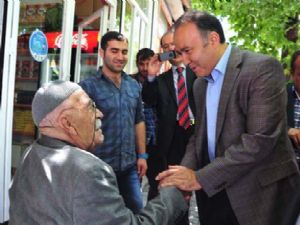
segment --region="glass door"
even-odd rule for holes
[[[37,131],[31,118],[31,103],[34,93],[44,80],[51,80],[53,76],[46,78],[49,68],[34,60],[29,50],[28,43],[31,34],[35,31],[46,33],[49,31],[62,33],[61,44],[61,49],[49,49],[50,54],[44,55],[50,57],[43,61],[47,61],[57,60],[60,79],[68,80],[70,74],[71,42],[73,27],[75,0],[21,0],[0,0],[0,7],[1,43],[0,48],[1,72],[0,81],[1,79],[0,123],[1,124],[0,135],[0,223],[7,221],[9,218],[9,203],[8,192],[12,177],[17,167],[21,155],[25,148],[30,145],[37,135]],[[38,42],[31,42],[31,45],[40,47]],[[51,53],[60,55],[52,57]]]
[[[100,44],[100,37],[109,30],[118,30],[118,25],[117,27],[116,21],[117,1],[113,0],[108,0],[110,1],[106,1],[106,5],[100,5],[100,8],[84,19],[78,26],[78,32],[73,32],[77,35],[76,50],[75,72],[74,81],[79,82],[84,79],[90,76],[95,74],[100,64],[100,60],[99,56],[98,51]]]
[[[25,148],[31,144],[37,135],[37,131],[32,119],[31,110],[31,105],[34,94],[40,85],[41,80],[45,81],[58,79],[59,69],[59,57],[60,49],[56,48],[49,48],[48,58],[42,62],[38,62],[31,56],[29,48],[29,41],[31,33],[38,30],[46,34],[49,32],[62,32],[63,10],[63,0],[58,0],[54,1],[36,1],[40,3],[36,3],[33,1],[20,1],[20,10],[18,36],[17,51],[17,57],[15,73],[15,86],[13,120],[12,156],[12,175],[13,175],[17,167],[20,158]],[[51,78],[45,78],[45,76],[49,77]]]
[[[0,120],[1,127],[0,132],[0,206],[0,223],[7,221],[9,217],[9,204],[8,191],[11,181],[11,152],[12,118],[12,105],[13,101],[14,79],[16,56],[16,47],[17,39],[15,33],[17,33],[18,28],[19,6],[19,1],[11,1],[5,0],[0,2],[1,11],[0,15],[1,25],[1,47],[0,45],[1,54],[0,59],[1,63],[0,74],[1,83]]]
[[[153,1],[136,0],[127,0],[123,2],[121,18],[122,23],[121,28],[121,32],[128,38],[129,42],[129,57],[128,63],[125,68],[126,72],[131,74],[137,72],[133,70],[136,68],[135,61],[136,55],[139,49],[146,47],[150,47],[151,43],[152,15]]]

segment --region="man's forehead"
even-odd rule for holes
[[[145,64],[149,62],[150,60],[150,56],[149,58],[141,60],[141,59],[138,60],[138,64]]]
[[[114,40],[110,40],[112,41],[108,41],[107,47],[110,48],[125,49],[127,49],[128,45],[127,41],[126,40],[122,41]]]
[[[175,49],[188,47],[194,45],[194,43],[190,41],[192,37],[196,37],[201,39],[203,38],[199,35],[197,28],[193,25],[195,24],[184,24],[180,26],[175,30],[174,41],[175,45]],[[196,30],[193,29],[196,28]]]
[[[72,94],[69,98],[69,100],[73,102],[73,103],[77,105],[77,104],[81,105],[82,104],[84,105],[88,103],[90,99],[89,97],[84,90],[80,89],[81,90],[78,90]]]
[[[184,40],[182,36],[178,36],[176,37],[176,36],[174,37],[175,51],[179,51],[183,49],[184,48],[188,47],[191,43],[189,41],[185,40]]]
[[[164,44],[168,43],[173,42],[173,38],[174,34],[170,32],[166,34],[162,37],[162,42],[161,40],[162,44]]]

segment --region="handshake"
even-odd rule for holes
[[[197,179],[195,171],[192,170],[183,166],[180,166],[177,165],[173,166],[169,166],[168,169],[162,172],[157,175],[156,180],[159,181],[159,187],[175,186],[176,187],[181,190],[186,200],[189,200],[191,196],[191,192],[193,191],[200,190],[202,187],[199,183]]]

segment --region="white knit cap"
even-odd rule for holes
[[[45,84],[37,90],[33,99],[32,104],[32,114],[35,125],[38,126],[42,120],[47,114],[51,112],[57,107],[65,100],[77,90],[81,89],[81,87],[77,84],[69,81],[65,81],[57,80]]]

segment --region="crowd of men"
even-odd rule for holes
[[[160,73],[162,59],[150,49],[141,49],[136,56],[138,74],[128,75],[123,71],[128,59],[128,40],[121,34],[112,30],[103,35],[99,52],[103,62],[96,75],[88,78],[77,84],[65,81],[57,81],[46,84],[36,92],[32,105],[33,120],[42,135],[26,151],[15,174],[10,191],[10,225],[57,224],[86,224],[91,225],[126,224],[169,224],[188,225],[188,210],[191,193],[195,191],[200,225],[271,225],[288,223],[286,215],[295,222],[300,210],[287,214],[287,207],[300,201],[290,201],[299,191],[299,171],[295,154],[300,147],[300,81],[300,52],[294,54],[292,61],[292,77],[295,83],[288,85],[289,101],[286,92],[286,81],[281,64],[272,57],[239,49],[227,42],[220,22],[216,17],[206,12],[188,11],[179,18],[172,27],[161,37],[161,47],[164,52],[176,52],[176,57],[169,59],[171,66],[166,72]],[[145,174],[149,179],[150,188],[147,205],[143,205],[140,180]]]

